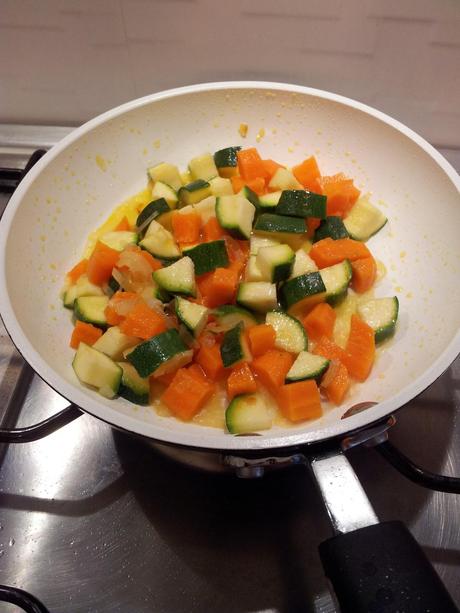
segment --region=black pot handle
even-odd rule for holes
[[[68,424],[84,413],[75,405],[71,404],[59,412],[34,425],[15,429],[0,429],[0,443],[25,443],[35,441],[45,437]]]
[[[352,467],[343,453],[336,447],[309,457],[310,465],[326,507],[335,536],[320,544],[319,550],[326,576],[330,579],[342,613],[458,613],[458,609],[424,553],[403,523],[396,521],[380,523]]]
[[[421,548],[403,523],[397,520],[368,526],[345,534],[338,535],[322,543],[319,548],[320,556],[326,575],[332,583],[342,613],[392,613],[398,611],[403,612],[458,613],[458,609]]]
[[[48,609],[34,596],[21,589],[10,586],[0,585],[0,602],[7,602],[15,605],[23,609],[27,613],[49,613]]]

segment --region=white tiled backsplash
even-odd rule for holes
[[[0,0],[0,122],[29,123],[78,124],[120,103],[162,89],[193,83],[219,80],[248,79],[287,81],[337,92],[370,104],[400,119],[438,146],[460,147],[460,0],[283,0],[234,0],[230,2],[213,0]]]

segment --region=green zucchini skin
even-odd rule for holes
[[[312,217],[323,219],[326,217],[326,207],[327,197],[319,194],[302,190],[283,190],[280,199],[276,208],[276,214],[303,218]]]
[[[284,216],[278,214],[266,213],[262,213],[258,218],[254,226],[255,231],[282,233],[302,234],[306,232],[306,228],[304,219],[294,217]]]
[[[334,240],[345,238],[349,238],[349,234],[347,230],[341,217],[335,216],[329,216],[322,220],[319,226],[315,232],[313,242],[316,242],[323,239],[327,238],[331,238]]]
[[[312,272],[294,278],[289,280],[281,286],[280,292],[282,305],[283,304],[287,310],[297,303],[307,298],[320,294],[326,293],[326,288],[319,272]]]
[[[248,350],[245,343],[244,336],[244,326],[242,322],[240,322],[235,326],[226,332],[223,339],[220,351],[224,367],[230,367],[235,365],[244,360],[248,359]]]
[[[141,212],[138,216],[136,221],[136,225],[138,228],[146,221],[155,214],[155,219],[164,213],[168,212],[171,210],[169,206],[164,198],[160,198],[149,203]]]
[[[196,275],[201,275],[214,270],[215,268],[228,266],[229,262],[225,241],[223,240],[217,240],[203,243],[191,248],[183,250],[183,255],[189,256],[193,261]]]
[[[238,162],[237,155],[241,148],[240,146],[232,146],[219,150],[214,153],[214,162],[217,168],[236,167]]]
[[[176,329],[172,328],[155,336],[150,339],[139,344],[127,355],[127,359],[135,368],[140,377],[144,378],[147,377],[163,364],[179,353],[185,352],[188,349],[183,342]]]

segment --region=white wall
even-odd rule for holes
[[[233,79],[257,79],[295,82],[344,94],[375,106],[402,120],[438,146],[460,146],[460,0],[253,0],[78,0],[0,0],[0,122],[68,124],[74,125],[127,100],[166,88],[198,82]]]

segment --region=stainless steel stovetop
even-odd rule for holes
[[[54,613],[171,613],[182,612],[259,613],[335,612],[319,560],[317,546],[331,535],[327,518],[312,480],[304,467],[298,466],[269,474],[262,479],[249,481],[198,471],[177,463],[133,437],[118,432],[87,414],[43,440],[28,444],[0,446],[0,583],[18,586],[36,595]],[[400,519],[405,521],[427,553],[456,602],[460,605],[460,498],[452,494],[433,493],[407,481],[371,449],[357,447],[348,454],[381,520]],[[425,468],[451,475],[460,476],[460,359],[456,360],[438,381],[396,415],[398,420],[389,438]],[[1,327],[0,332],[0,426],[30,425],[66,406],[67,402],[29,371]],[[51,144],[68,129],[0,126],[0,164],[24,164],[33,149]],[[460,151],[441,151],[459,170]],[[0,605],[2,613],[18,611],[14,606]],[[0,202],[3,211],[5,197]]]

